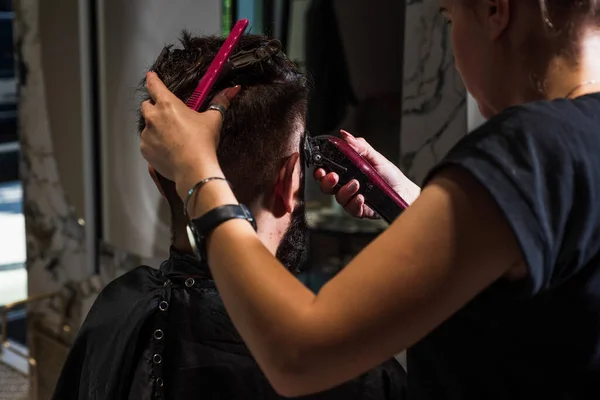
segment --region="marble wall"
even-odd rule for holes
[[[21,177],[23,186],[27,241],[27,266],[29,274],[29,294],[57,290],[65,280],[79,280],[85,278],[87,273],[83,267],[84,260],[84,228],[76,216],[60,184],[51,139],[47,111],[43,72],[42,68],[40,38],[38,28],[38,2],[34,0],[22,0],[15,3],[15,23],[19,69],[19,126],[21,145]]]
[[[62,114],[57,116],[48,102],[58,99],[60,95],[53,91],[48,79],[54,79],[56,75],[47,75],[47,59],[44,55],[57,49],[56,44],[41,33],[45,19],[40,20],[43,10],[38,0],[18,0],[14,2],[15,16],[15,45],[19,63],[19,132],[21,144],[20,170],[23,188],[27,251],[28,293],[30,297],[46,293],[59,293],[59,300],[75,290],[81,301],[73,302],[73,309],[63,310],[59,303],[46,301],[32,304],[30,310],[39,312],[58,329],[65,310],[71,315],[69,322],[74,332],[87,312],[96,292],[109,281],[147,260],[142,260],[143,252],[119,242],[98,242],[100,271],[94,271],[92,266],[86,265],[86,226],[73,204],[78,194],[66,190],[65,179],[74,177],[63,175],[71,170],[83,170],[83,165],[59,166],[65,157],[57,152],[56,141],[73,132],[52,132],[52,128],[59,128],[66,124],[52,124],[52,119],[69,117]],[[127,57],[116,58],[121,72],[135,70],[129,84],[121,82],[121,90],[130,90],[132,100],[125,105],[119,103],[123,114],[134,120],[136,107],[135,88],[145,69],[167,41],[172,42],[183,26],[195,32],[199,23],[207,33],[214,33],[218,30],[220,6],[219,0],[188,1],[175,8],[158,0],[152,2],[154,8],[144,7],[146,14],[131,13],[131,7],[124,7],[133,22],[147,14],[152,14],[152,20],[145,18],[146,24],[135,32],[126,32],[131,44],[125,52],[138,58],[133,64]],[[132,156],[128,158],[142,165],[134,124],[117,126],[112,125],[116,137],[125,136],[132,139],[128,150]],[[139,38],[139,32],[157,31],[153,27],[162,19],[163,24],[157,35]],[[123,42],[120,38],[106,35],[103,42],[105,46]],[[196,11],[204,10],[204,22],[198,20],[197,13],[186,14],[193,2]],[[110,2],[112,16],[120,15],[119,2]],[[76,64],[77,73],[70,84],[79,85],[79,70]],[[145,167],[140,169],[151,185]],[[116,181],[121,177],[117,172],[112,171]],[[113,87],[108,87],[111,94],[118,91]],[[75,11],[68,22],[78,17]],[[58,0],[61,6],[67,5],[66,1]],[[210,19],[212,25],[208,28],[206,19]],[[130,186],[140,186],[139,180]],[[141,42],[144,46],[133,46]]]
[[[19,132],[21,144],[21,154],[20,169],[23,188],[27,251],[28,289],[29,296],[60,291],[67,283],[84,283],[99,278],[103,283],[135,265],[137,261],[135,257],[104,244],[100,244],[101,260],[101,274],[95,277],[90,267],[86,265],[85,230],[84,220],[79,219],[61,183],[56,161],[60,155],[54,152],[46,103],[44,73],[41,55],[41,40],[39,32],[39,12],[37,0],[14,1],[15,15],[15,44],[18,57],[19,89]],[[37,310],[49,305],[40,303],[32,305],[32,309],[50,314],[63,312],[50,306],[43,310]],[[76,315],[85,315],[85,310],[79,310]],[[76,325],[81,321],[71,321]]]
[[[454,66],[454,58],[450,43],[450,30],[438,12],[439,0],[406,0],[406,13],[402,123],[400,142],[400,168],[415,182],[420,183],[429,169],[437,163],[460,138],[467,134],[467,96],[466,91]]]

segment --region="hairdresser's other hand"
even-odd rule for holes
[[[216,153],[222,124],[222,118],[220,112],[212,110],[200,113],[190,109],[168,89],[156,74],[151,72],[146,75],[146,87],[152,100],[143,102],[141,108],[146,125],[141,135],[140,149],[143,156],[153,168],[167,179],[178,182],[188,173],[197,173],[199,169],[208,173],[212,172],[211,167],[218,168]],[[227,109],[231,100],[239,91],[239,86],[227,89],[218,94],[210,103],[218,103]]]
[[[356,138],[348,132],[341,130],[341,134],[344,140],[356,151],[371,164],[374,168],[400,195],[405,200],[410,204],[417,198],[420,193],[420,188],[411,181],[400,171],[398,167],[374,149],[367,141],[362,138]],[[360,218],[369,218],[374,219],[378,218],[377,214],[369,207],[365,205],[364,196],[356,194],[360,188],[358,181],[354,180],[345,185],[336,192],[335,186],[339,180],[339,176],[333,172],[328,174],[320,168],[315,170],[314,175],[315,179],[320,183],[320,187],[323,193],[328,194],[335,194],[336,200],[350,215]]]

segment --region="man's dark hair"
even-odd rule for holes
[[[304,123],[309,89],[306,78],[284,54],[281,52],[268,60],[257,63],[240,71],[232,71],[221,77],[213,89],[209,99],[225,88],[241,84],[242,89],[229,108],[223,126],[217,154],[221,168],[232,185],[237,199],[242,203],[250,205],[272,184],[275,175],[289,154],[292,137],[299,123]],[[151,68],[178,98],[185,100],[190,96],[225,40],[217,36],[194,37],[184,30],[180,40],[182,49],[169,45],[165,47]],[[171,207],[173,225],[182,219],[182,204],[172,183],[164,182],[165,194]],[[265,46],[269,38],[257,35],[244,35],[238,46],[238,52]],[[143,118],[139,114],[138,131],[142,131],[145,124]],[[143,98],[149,98],[142,81]]]

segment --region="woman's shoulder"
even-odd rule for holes
[[[554,170],[560,166],[564,171],[571,170],[591,154],[600,154],[600,137],[597,133],[600,129],[600,94],[574,100],[560,99],[549,101],[539,101],[512,106],[499,113],[460,140],[430,172],[423,183],[427,183],[433,174],[449,163],[458,164],[477,164],[486,163],[505,167],[518,165],[522,168],[529,168],[537,171],[541,168],[549,171]]]
[[[527,134],[533,138],[541,134],[546,142],[553,137],[560,141],[565,140],[565,133],[582,132],[592,130],[596,131],[600,126],[600,120],[598,116],[600,112],[600,94],[593,94],[572,100],[563,98],[552,100],[542,100],[511,106],[491,118],[475,130],[468,136],[491,135],[507,135],[511,136]]]
[[[488,151],[511,153],[512,157],[519,155],[528,158],[535,154],[551,160],[570,158],[578,158],[587,153],[600,151],[600,136],[596,135],[600,128],[600,95],[574,101],[566,99],[559,99],[551,101],[538,101],[509,107],[493,117],[459,141],[453,149],[449,152],[448,156],[460,156],[469,154],[476,149]]]
[[[497,135],[530,132],[534,132],[543,129],[544,125],[557,118],[555,114],[550,111],[551,108],[549,102],[536,102],[519,105],[509,107],[492,117],[472,132],[470,135],[478,135],[495,134]]]

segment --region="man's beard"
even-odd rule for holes
[[[300,205],[295,208],[291,215],[290,224],[278,246],[276,252],[276,258],[291,272],[295,275],[299,275],[302,271],[303,262],[307,253],[308,225],[306,218],[306,213],[303,201]],[[182,206],[177,210],[171,205],[172,213],[172,220],[177,221],[177,225],[172,224],[172,242],[176,243],[177,239],[181,239],[182,243],[187,243],[187,235],[185,232],[186,221],[182,211],[177,212]]]
[[[276,258],[291,272],[295,275],[302,273],[301,268],[307,252],[307,245],[308,227],[304,202],[295,208],[291,215],[290,224],[279,245],[276,252]]]

